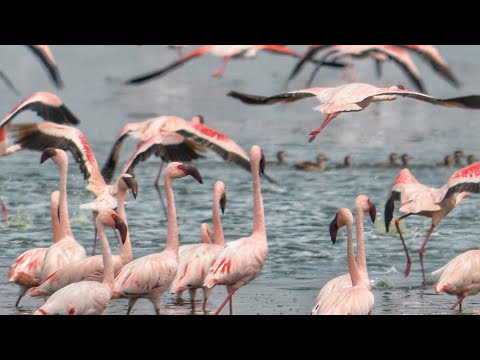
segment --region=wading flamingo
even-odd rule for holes
[[[373,102],[390,101],[397,99],[397,96],[409,97],[436,105],[448,107],[455,107],[476,109],[480,109],[480,95],[474,95],[445,99],[440,99],[424,94],[404,89],[402,86],[393,86],[385,88],[380,88],[369,84],[361,83],[353,83],[332,88],[324,87],[317,87],[293,91],[268,97],[242,93],[234,91],[230,91],[227,95],[248,104],[264,105],[294,102],[305,98],[316,97],[320,105],[312,109],[327,115],[320,127],[311,131],[310,135],[309,142],[313,141],[323,128],[342,112],[361,111]]]
[[[108,209],[99,211],[96,221],[96,224],[102,248],[102,257],[104,264],[104,274],[102,282],[94,281],[83,281],[74,283],[67,286],[54,293],[33,315],[101,315],[106,308],[111,298],[114,276],[113,261],[105,231],[104,226],[118,229],[120,233],[122,242],[125,242],[128,230],[127,226],[115,211]]]
[[[238,289],[247,284],[258,276],[268,256],[268,246],[265,227],[265,223],[263,203],[260,185],[260,173],[263,173],[265,168],[265,159],[261,147],[254,145],[250,151],[250,159],[254,202],[253,209],[253,228],[252,235],[227,243],[223,249],[219,252],[213,261],[204,282],[204,287],[209,289],[217,285],[226,285],[228,295],[224,301],[216,311],[214,315],[218,315],[229,300],[230,302],[230,314],[233,315],[233,310],[232,297]]]
[[[129,298],[127,315],[129,315],[135,303],[141,298],[145,298],[151,301],[154,306],[156,314],[160,315],[161,296],[168,289],[176,275],[178,264],[178,252],[179,244],[176,212],[174,200],[173,183],[174,179],[185,177],[189,175],[201,183],[203,182],[200,174],[195,167],[176,162],[171,162],[167,167],[164,176],[168,210],[168,220],[166,246],[164,251],[157,253],[141,257],[134,260],[123,267],[119,274],[115,277],[114,282],[112,298]]]

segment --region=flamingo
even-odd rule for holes
[[[60,149],[47,148],[42,152],[41,159],[41,164],[50,158],[59,167],[60,175],[60,184],[59,188],[60,194],[59,199],[60,239],[49,247],[45,255],[41,272],[41,280],[43,281],[64,265],[69,263],[86,257],[85,249],[75,240],[70,226],[67,199],[67,186],[68,158],[65,152]]]
[[[218,206],[219,204],[223,214],[226,206],[226,189],[225,184],[221,181],[217,181],[214,186],[214,193],[212,211],[212,217],[214,225],[214,232],[215,244],[204,242],[201,244],[191,244],[181,246],[179,250],[179,263],[177,273],[171,285],[170,290],[172,294],[178,293],[188,289],[190,294],[192,313],[195,313],[195,302],[196,292],[198,288],[202,288],[204,294],[203,311],[207,313],[207,304],[209,296],[213,288],[207,288],[203,286],[205,278],[208,272],[213,259],[224,248],[224,236]]]
[[[48,45],[27,45],[40,60],[47,69],[50,77],[56,87],[60,89],[64,87],[59,71],[58,66],[52,53]]]
[[[135,303],[141,298],[146,298],[151,301],[154,306],[156,314],[160,314],[161,297],[171,284],[176,274],[178,265],[178,251],[179,245],[176,213],[173,190],[173,182],[175,179],[185,177],[189,175],[196,179],[198,182],[203,183],[202,177],[195,167],[176,162],[171,162],[167,167],[164,175],[165,179],[165,186],[168,208],[168,221],[166,245],[164,251],[138,258],[124,266],[114,280],[112,299],[121,298],[129,298],[127,315],[129,315]]]
[[[462,312],[462,303],[465,297],[475,295],[480,292],[480,250],[469,250],[457,256],[441,268],[433,272],[432,275],[436,280],[436,282],[433,286],[434,290],[439,294],[445,293],[457,296],[457,301],[451,306],[450,310],[454,310],[459,305],[459,311]]]
[[[310,314],[317,315],[369,315],[373,309],[374,303],[374,296],[370,289],[370,282],[368,278],[368,273],[361,271],[360,266],[356,263],[352,240],[352,234],[353,216],[349,209],[345,208],[340,208],[330,225],[330,232],[333,240],[336,236],[338,229],[347,225],[348,236],[347,253],[349,272],[352,286],[344,287],[332,293],[319,301]],[[357,235],[357,242],[359,235],[363,236],[363,232]],[[360,255],[356,260],[360,263]],[[361,210],[359,214],[364,214]]]
[[[218,315],[229,300],[230,302],[230,314],[233,315],[232,297],[238,289],[247,284],[258,276],[268,256],[268,246],[265,227],[265,223],[263,203],[260,185],[260,173],[263,173],[265,168],[265,159],[262,150],[259,146],[255,145],[250,149],[250,161],[251,167],[254,202],[253,213],[253,228],[252,235],[227,243],[224,248],[220,251],[212,262],[208,273],[204,281],[203,286],[209,289],[217,285],[226,285],[228,294],[225,300],[216,311],[214,315]]]
[[[402,205],[399,210],[406,214],[395,219],[395,225],[400,236],[407,258],[407,265],[404,272],[405,276],[410,275],[411,264],[411,260],[399,225],[401,220],[413,214],[428,217],[432,219],[431,226],[419,250],[419,254],[423,279],[423,286],[426,282],[423,260],[424,254],[424,250],[429,239],[434,230],[445,216],[449,214],[463,199],[472,193],[476,193],[480,192],[480,188],[478,185],[478,179],[480,179],[480,162],[478,162],[467,166],[453,173],[445,185],[437,189],[428,187],[418,182],[408,169],[402,169],[394,180],[389,192],[387,201],[385,207],[385,225],[388,233],[390,223],[393,217],[394,205],[394,201],[399,200]]]
[[[359,195],[356,199],[355,203],[356,221],[356,229],[358,270],[362,275],[362,285],[371,290],[371,284],[368,280],[368,273],[366,259],[364,240],[364,212],[368,212],[373,223],[375,222],[376,214],[376,207],[366,195]],[[350,273],[346,273],[331,280],[324,285],[316,297],[316,305],[312,310],[311,314],[316,313],[322,301],[334,293],[334,292],[352,287],[352,281]],[[338,230],[334,222],[333,224],[332,222],[331,233],[332,242],[335,243]],[[351,236],[351,227],[349,231],[349,236]],[[345,225],[349,226],[348,221]]]
[[[312,130],[310,134],[309,142],[312,142],[322,129],[342,112],[357,111],[361,111],[373,102],[388,101],[393,101],[399,96],[408,97],[438,105],[449,107],[455,107],[476,109],[480,109],[480,95],[474,95],[445,99],[436,98],[425,94],[408,90],[401,86],[393,86],[385,88],[380,88],[369,84],[361,83],[353,83],[336,87],[317,87],[293,91],[268,97],[242,93],[234,91],[230,91],[227,95],[248,104],[253,104],[262,105],[293,102],[306,98],[315,96],[319,100],[320,105],[312,109],[327,115],[320,127]]]
[[[75,261],[65,265],[59,269],[35,288],[29,291],[29,295],[33,297],[45,296],[49,296],[69,284],[86,280],[102,282],[104,274],[104,263],[101,255],[97,255]],[[137,185],[136,181],[131,175],[123,174],[118,183],[118,200],[117,213],[120,218],[124,219],[124,223],[128,226],[125,210],[125,201],[130,189],[135,198],[137,194]],[[132,251],[129,233],[127,230],[124,243],[119,243],[120,249],[120,254],[112,256],[114,275],[116,275],[120,272],[121,268],[132,260]]]
[[[222,64],[213,74],[214,77],[222,77],[226,64],[233,58],[254,58],[258,51],[264,50],[279,54],[287,55],[299,58],[303,56],[297,52],[282,45],[205,45],[195,49],[163,68],[128,80],[125,83],[130,85],[134,84],[137,85],[152,79],[162,76],[186,63],[188,61],[199,56],[206,54],[211,54],[222,58]],[[342,64],[336,64],[328,63],[327,65],[341,67],[345,66]]]
[[[315,69],[312,73],[306,86],[310,86],[316,74],[322,65],[331,55],[336,54],[335,61],[339,60],[345,57],[350,56],[359,58],[372,57],[378,62],[382,62],[390,59],[400,66],[404,72],[414,84],[418,91],[425,93],[425,88],[422,82],[420,73],[406,50],[396,46],[388,45],[330,45],[324,46],[312,47],[297,64],[287,80],[290,81],[300,70],[307,60],[311,60],[314,55],[319,51],[327,50],[317,64]]]
[[[16,259],[9,269],[8,276],[8,281],[13,282],[20,286],[20,292],[14,307],[18,307],[21,299],[31,287],[34,287],[40,285],[41,281],[43,261],[48,248],[35,248],[26,251],[16,258]],[[59,191],[53,191],[51,195],[51,215],[53,238],[54,244],[60,240],[60,222],[58,214],[59,210],[59,199],[60,195]]]
[[[102,282],[92,281],[84,281],[73,283],[61,289],[48,298],[45,304],[35,311],[34,315],[101,315],[106,308],[111,298],[114,278],[114,269],[112,257],[104,228],[105,226],[118,229],[121,235],[122,242],[124,243],[126,239],[128,229],[126,224],[116,212],[110,209],[99,211],[96,221],[96,225],[102,247],[102,257],[104,264],[104,274]]]

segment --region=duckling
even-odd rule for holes
[[[415,159],[410,155],[411,154],[406,153],[402,155],[401,158],[402,163],[402,167],[407,167],[410,165],[408,164],[409,160]]]
[[[452,169],[455,163],[455,160],[453,156],[451,155],[446,155],[442,163],[437,163],[437,166],[445,167],[450,169],[451,167]]]
[[[267,164],[276,165],[282,165],[287,164],[287,161],[285,160],[286,156],[286,152],[282,150],[280,151],[278,151],[276,155],[277,160],[276,161],[274,160],[267,161]]]
[[[346,156],[345,156],[343,164],[338,164],[337,163],[336,168],[351,168],[352,166],[352,156],[348,155]]]
[[[464,167],[463,162],[462,164],[461,158],[465,157],[464,151],[458,150],[454,152],[455,166],[460,167]]]
[[[378,167],[399,167],[400,165],[398,162],[399,156],[397,153],[393,152],[389,154],[389,161],[386,163],[383,162],[374,164],[373,166]]]
[[[324,171],[326,167],[325,161],[329,159],[324,155],[325,154],[321,153],[317,155],[316,159],[316,163],[308,162],[308,161],[296,164],[295,163],[295,168],[300,170],[309,171]]]
[[[477,161],[475,157],[475,155],[471,154],[467,156],[467,164],[470,165],[476,162]]]

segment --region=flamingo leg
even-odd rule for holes
[[[159,196],[163,211],[164,211],[165,218],[167,218],[167,211],[166,206],[164,202],[161,194],[160,183],[160,177],[163,169],[164,163],[163,159],[160,165],[160,167],[155,180],[154,185],[156,189]]]
[[[233,301],[232,303],[233,298],[230,298],[229,305],[230,315],[233,315]]]
[[[196,293],[197,289],[189,289],[190,299],[191,300],[192,314],[196,313],[195,312],[195,303]]]
[[[426,281],[424,267],[423,261],[424,253],[424,248],[425,248],[428,241],[436,226],[437,225],[432,224],[428,233],[420,249],[419,250],[419,254],[421,266],[422,273],[423,279],[422,286],[424,286],[426,285]]]
[[[221,64],[219,68],[215,70],[214,74],[212,75],[215,77],[222,77],[225,69],[226,64],[231,60],[231,56],[224,56]]]
[[[309,143],[313,141],[316,137],[323,129],[325,126],[340,114],[340,112],[333,112],[335,113],[328,114],[325,118],[323,122],[319,128],[317,128],[313,129],[310,133]]]
[[[4,221],[7,221],[8,219],[7,209],[6,205],[0,195],[0,205],[2,209],[2,216]]]
[[[214,314],[214,315],[218,315],[224,307],[229,300],[230,302],[230,300],[234,294],[237,290],[238,289],[234,289],[230,291],[229,292],[225,300],[224,301],[216,311]],[[233,309],[231,308],[231,314]],[[229,305],[231,306],[233,305]],[[228,291],[228,288],[227,289]]]
[[[395,220],[395,225],[401,239],[407,259],[407,264],[405,269],[404,272],[405,277],[408,277],[410,273],[411,267],[412,262],[405,242],[400,228],[400,221],[409,216],[413,214],[410,213],[405,215],[404,215],[396,219]]]
[[[213,288],[208,289],[208,288],[203,287],[204,300],[203,305],[203,312],[205,313],[209,312],[209,309],[207,307],[208,299],[210,294],[213,289]]]
[[[22,300],[23,295],[19,295],[19,296],[15,304],[16,309],[19,305],[21,298]]]
[[[133,307],[137,301],[139,299],[134,298],[130,298],[128,303],[128,307],[127,314],[125,315],[130,315],[131,311]]]
[[[176,294],[176,304],[178,305],[182,305],[184,302],[182,298],[183,292],[184,291],[178,291]]]
[[[450,308],[450,310],[454,310],[457,305],[459,305],[459,312],[462,312],[462,303],[465,297],[464,295],[457,296],[458,298],[458,299]]]

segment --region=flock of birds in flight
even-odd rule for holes
[[[218,315],[228,303],[233,315],[232,296],[240,289],[258,276],[269,255],[260,180],[275,182],[265,171],[267,162],[260,146],[254,145],[248,154],[230,137],[206,125],[203,116],[195,116],[188,120],[172,115],[167,115],[127,124],[120,129],[104,166],[100,167],[85,135],[75,126],[81,122],[57,95],[47,92],[35,92],[22,101],[0,120],[0,156],[10,155],[20,150],[35,150],[41,152],[41,164],[51,159],[59,170],[59,188],[51,194],[51,214],[53,243],[50,247],[30,249],[19,255],[9,269],[8,280],[20,286],[20,294],[14,306],[18,306],[23,296],[43,297],[47,300],[34,314],[102,314],[112,299],[128,298],[128,315],[139,298],[149,299],[159,315],[162,295],[169,291],[180,299],[184,290],[189,290],[193,313],[195,309],[196,291],[201,288],[204,295],[203,310],[206,314],[209,296],[216,285],[225,285],[228,295],[214,313]],[[331,121],[344,112],[359,112],[374,102],[395,100],[399,97],[406,97],[450,108],[480,109],[480,94],[443,99],[427,95],[419,72],[410,54],[415,53],[428,62],[434,71],[456,88],[461,85],[433,45],[311,45],[303,54],[282,45],[204,45],[184,54],[183,45],[173,45],[179,53],[179,59],[161,69],[126,80],[127,85],[137,85],[163,76],[199,56],[209,54],[222,57],[222,64],[212,75],[222,77],[226,64],[233,58],[252,58],[261,50],[298,58],[297,63],[287,80],[292,80],[309,61],[315,65],[307,87],[323,65],[350,71],[349,58],[373,58],[379,76],[383,62],[392,61],[399,65],[417,91],[413,91],[397,85],[382,88],[362,83],[351,83],[335,87],[313,87],[267,96],[230,91],[227,95],[248,104],[269,105],[294,102],[313,97],[321,103],[313,109],[326,116],[321,125],[310,132],[309,142],[313,141]],[[226,186],[222,181],[215,182],[212,209],[213,226],[201,224],[201,243],[180,246],[173,188],[174,180],[190,176],[202,184],[202,177],[198,169],[185,163],[199,158],[209,149],[231,162],[251,172],[253,193],[253,228],[252,235],[225,243],[220,216],[226,205]],[[467,157],[468,165],[454,172],[441,188],[432,188],[418,182],[408,168],[412,155],[391,153],[387,166],[402,168],[391,184],[385,209],[385,227],[388,232],[393,219],[403,244],[407,259],[405,276],[409,275],[412,262],[399,225],[404,218],[415,214],[431,218],[431,226],[419,251],[423,280],[425,285],[424,251],[431,234],[445,216],[470,194],[480,192],[480,164],[472,154]],[[340,228],[347,227],[347,259],[349,271],[323,285],[310,314],[370,314],[374,306],[374,299],[368,274],[364,239],[364,212],[374,221],[376,217],[376,206],[367,195],[359,195],[355,201],[355,222],[352,213],[348,208],[340,208],[329,226],[331,238],[334,243]],[[135,199],[138,191],[134,168],[153,155],[162,159],[155,185],[160,195],[159,181],[165,163],[164,180],[166,206],[162,203],[168,222],[165,250],[133,260],[125,204],[129,192]],[[70,225],[67,200],[68,158],[67,152],[71,153],[87,183],[87,190],[93,194],[95,200],[80,207],[92,210],[95,226],[94,241],[100,240],[102,254],[89,256],[75,238]],[[443,267],[433,273],[436,292],[457,295],[451,310],[459,306],[461,312],[464,298],[480,292],[480,250],[471,250],[457,256]],[[63,86],[55,59],[47,45],[30,45],[31,49],[39,56],[57,87]],[[137,139],[137,147],[124,165],[117,180],[113,181],[123,144],[127,138]],[[294,164],[298,170],[326,170],[327,156],[319,153],[315,162]],[[14,117],[26,110],[34,111],[45,121],[27,124],[13,124]],[[119,254],[112,255],[104,227],[118,229]],[[465,155],[459,150],[452,155],[447,155],[440,165],[452,168]],[[338,168],[352,168],[352,156],[348,154]],[[394,219],[394,203],[399,201],[403,215]],[[277,164],[285,164],[285,151],[277,153]],[[353,250],[353,224],[356,228],[357,254]],[[2,72],[1,77],[12,90],[17,90]],[[8,219],[7,204],[2,202],[3,218]],[[14,139],[14,144],[9,147],[8,136]]]

